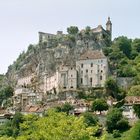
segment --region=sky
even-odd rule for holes
[[[86,26],[90,26],[93,28],[101,24],[105,29],[105,26],[108,16],[110,16],[113,26],[113,38],[123,35],[129,38],[140,38],[140,0],[0,0],[0,73],[3,74],[7,72],[8,66],[12,64],[17,58],[22,51],[26,51],[29,44],[34,44],[38,43],[38,33],[39,31],[51,33],[56,33],[58,29],[66,32],[67,27],[72,26],[78,26],[79,29],[85,28]]]

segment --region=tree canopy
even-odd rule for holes
[[[91,108],[92,111],[100,111],[101,114],[101,111],[104,111],[108,109],[108,105],[104,99],[95,99],[97,100],[93,101]]]
[[[107,120],[106,121],[107,129],[109,132],[113,132],[113,130],[117,130],[124,131],[128,129],[129,127],[128,120],[123,117],[122,112],[121,110],[117,108],[113,108],[112,110],[111,108],[107,114]]]

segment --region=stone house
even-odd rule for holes
[[[59,74],[59,85],[61,89],[76,89],[77,87],[77,72],[75,66],[66,65],[62,65],[62,67],[61,65],[58,71],[60,72],[58,72]]]
[[[88,50],[82,54],[79,59],[76,63],[76,67],[78,74],[78,87],[103,87],[108,75],[108,62],[107,57],[105,57],[102,51],[96,50],[95,51],[91,50]]]
[[[31,86],[32,82],[32,80],[34,76],[32,73],[31,76],[29,76],[22,78],[18,79],[17,84],[14,90],[13,102],[14,106],[14,107],[22,109],[23,108],[27,105],[34,105],[38,102],[42,100],[42,94],[38,92],[40,91],[36,91],[36,89]]]

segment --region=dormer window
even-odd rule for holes
[[[91,67],[93,67],[93,63],[91,63]]]
[[[81,68],[83,68],[83,64],[81,64]]]

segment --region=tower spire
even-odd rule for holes
[[[111,37],[112,35],[112,23],[110,19],[110,17],[108,17],[108,20],[106,24],[106,32],[107,30],[110,34]]]

